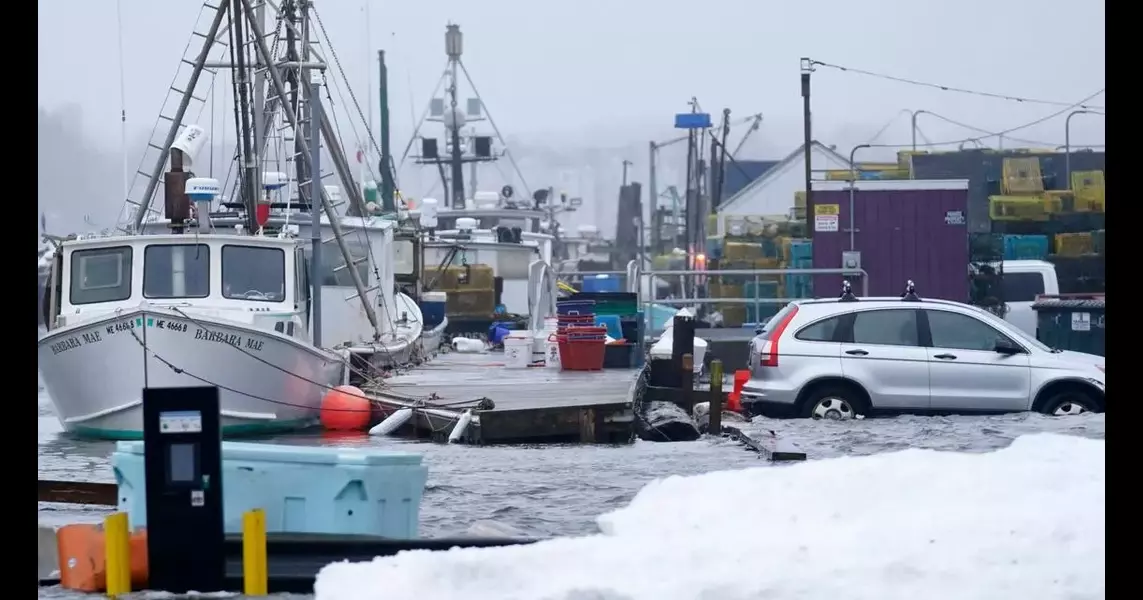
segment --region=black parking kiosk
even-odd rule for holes
[[[225,566],[220,412],[218,387],[185,387],[181,388],[148,388],[143,390],[144,446],[149,581],[148,588],[174,593],[222,591],[225,585]]]

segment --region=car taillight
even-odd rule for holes
[[[798,311],[798,307],[794,306],[779,322],[775,323],[773,329],[760,350],[761,358],[760,365],[764,367],[778,367],[778,351],[779,341],[786,328],[793,319]]]

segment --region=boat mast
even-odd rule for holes
[[[270,66],[268,72],[274,93],[278,98],[284,115],[292,129],[297,132],[300,128],[300,121],[294,109],[287,101],[287,92],[278,66],[274,64],[265,40],[264,33],[261,27],[255,20],[250,0],[234,0],[241,3],[249,21],[254,44],[263,61]],[[339,216],[320,182],[320,173],[314,171],[310,164],[311,179],[315,182],[312,186],[317,191],[343,259],[347,265],[357,264],[345,242]],[[346,269],[350,276],[367,317],[374,331],[374,340],[379,340],[381,336],[380,323],[373,305],[368,301],[366,288],[356,268]],[[344,166],[338,164],[338,156],[344,161],[328,118],[323,112],[321,116],[321,133],[325,137],[343,184],[351,186],[355,185]],[[302,136],[299,137],[302,153],[299,158],[306,161],[310,160],[310,142]],[[353,194],[355,190],[350,186],[351,201],[360,202],[360,190]],[[315,134],[314,139],[315,150],[319,145],[319,139]],[[312,0],[308,3],[312,6]]]
[[[450,102],[450,112],[444,120],[449,134],[451,143],[450,166],[451,171],[452,209],[465,209],[465,200],[463,170],[463,156],[460,141],[460,129],[463,124],[457,105],[458,79],[458,66],[462,52],[462,36],[458,25],[448,24],[446,32],[446,51],[449,63],[450,81],[448,91]]]
[[[240,132],[239,159],[243,169],[241,192],[242,200],[246,210],[247,230],[253,232],[257,230],[256,212],[259,184],[257,176],[258,166],[257,153],[252,151],[250,112],[251,108],[249,96],[248,81],[249,74],[246,62],[246,47],[248,42],[244,35],[243,20],[241,16],[243,8],[243,0],[232,0],[229,2],[231,13],[231,28],[235,42],[231,46],[231,57],[235,66],[235,80],[238,102],[235,108],[238,115]],[[257,31],[255,24],[251,18],[251,29]]]
[[[179,133],[187,106],[193,97],[196,83],[205,67],[223,19],[229,14],[231,18],[231,31],[237,34],[245,24],[249,29],[249,39],[266,71],[272,86],[272,92],[266,99],[270,107],[279,107],[293,132],[301,131],[301,123],[294,106],[290,104],[282,73],[282,69],[325,69],[327,64],[318,57],[311,62],[274,61],[266,42],[264,29],[257,20],[251,0],[228,0],[217,7],[209,6],[217,11],[208,32],[204,35],[203,47],[195,60],[189,83],[182,91],[179,107],[171,121],[166,144],[159,150],[163,162],[168,156],[170,146]],[[345,242],[340,217],[320,181],[320,175],[314,170],[311,162],[310,141],[303,136],[296,135],[299,153],[296,162],[302,163],[316,181],[313,187],[327,217],[339,250],[345,263],[351,265],[356,263]],[[348,194],[351,203],[361,204],[361,195],[346,166],[344,156],[337,144],[337,137],[328,115],[322,112],[319,129],[313,129],[313,149],[319,147],[319,132],[325,139],[341,184]],[[374,341],[381,338],[380,324],[375,308],[367,299],[367,294],[378,288],[366,288],[357,269],[349,268],[348,272],[374,333]],[[138,203],[135,225],[138,230],[149,208],[150,198],[160,179],[163,164],[159,164],[148,182],[148,191]],[[243,71],[249,67],[244,56],[240,65],[237,59],[229,62],[210,62],[209,68],[238,69],[241,80],[246,82],[248,74]],[[257,202],[257,178],[247,175],[244,182],[249,201]],[[250,145],[250,129],[248,121],[244,129],[244,145]],[[298,0],[306,7],[312,8],[313,0]],[[253,219],[254,209],[247,208],[248,218]],[[236,34],[237,43],[232,48],[245,40]],[[286,26],[299,33],[287,19]],[[316,55],[306,44],[306,51]],[[248,158],[244,165],[248,167],[251,163]],[[242,53],[235,51],[235,59]]]

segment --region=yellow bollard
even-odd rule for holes
[[[104,532],[106,567],[106,592],[109,597],[114,597],[131,592],[130,544],[129,539],[128,515],[120,511],[107,517],[104,522]]]
[[[263,596],[268,594],[267,551],[265,512],[261,509],[254,509],[243,514],[243,555],[244,595],[249,596]]]

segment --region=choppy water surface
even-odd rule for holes
[[[625,447],[564,446],[528,447],[475,447],[439,445],[358,436],[332,437],[318,433],[304,433],[265,439],[282,444],[384,447],[422,453],[430,472],[421,512],[421,534],[427,537],[460,534],[477,520],[489,519],[518,528],[530,535],[542,537],[595,532],[594,516],[625,505],[642,486],[654,478],[768,465],[733,442],[712,439],[670,444],[641,442]],[[745,429],[770,429],[798,443],[811,460],[846,455],[860,455],[914,448],[978,452],[1004,447],[1019,435],[1048,431],[1103,439],[1105,432],[1105,415],[1088,415],[1060,419],[1028,414],[985,417],[904,417],[844,422],[757,419]],[[39,399],[39,473],[42,478],[112,481],[109,459],[114,443],[79,440],[63,435],[48,398],[41,392]],[[55,524],[98,520],[103,512],[40,503],[39,522]],[[749,498],[726,499],[737,510],[748,509]]]

